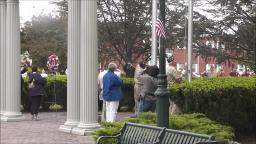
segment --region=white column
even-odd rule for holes
[[[5,74],[6,70],[5,63],[6,47],[5,43],[6,45],[6,1],[4,0],[0,0],[0,102],[1,100],[0,107],[0,113],[1,115],[4,114],[6,105],[6,101],[5,88],[6,90],[5,83]]]
[[[97,0],[82,0],[81,5],[81,68],[80,75],[81,73],[80,86],[80,122],[77,128],[74,128],[72,132],[73,133],[81,135],[86,135],[94,129],[100,127],[98,120],[98,113],[97,90],[97,77],[98,57],[97,34]]]
[[[21,99],[21,88],[20,63],[20,33],[19,12],[19,0],[7,0],[7,13],[6,44],[7,51],[6,58],[6,111],[2,120],[5,121],[18,121],[24,119],[23,115],[20,111]]]
[[[81,18],[81,0],[69,0],[68,3],[68,69],[67,100],[67,119],[64,125],[61,125],[59,129],[62,131],[66,132],[71,133],[73,128],[79,124],[79,108],[80,84],[80,44]]]

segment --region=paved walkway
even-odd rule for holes
[[[24,113],[25,118],[26,117],[24,121],[16,122],[1,122],[0,140],[0,144],[94,144],[95,142],[91,136],[82,136],[70,134],[58,131],[59,126],[63,124],[65,124],[64,123],[66,119],[66,112],[43,112],[39,113],[39,120],[37,121],[32,121],[29,113]],[[132,115],[132,113],[118,113],[118,117],[117,118],[118,120],[124,117],[128,117]]]

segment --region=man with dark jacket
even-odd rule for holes
[[[142,112],[149,112],[147,111],[155,112],[156,105],[156,101],[157,99],[155,95],[154,94],[157,88],[157,83],[158,85],[157,79],[158,81],[157,76],[159,72],[159,68],[156,65],[152,66],[148,66],[145,71],[146,72],[142,73],[138,76],[138,80],[142,83],[143,87],[143,88],[140,94],[140,107],[139,111]]]
[[[38,69],[37,66],[33,66],[32,69],[32,73],[30,74],[28,84],[29,82],[29,97],[30,95],[31,104],[30,111],[32,116],[32,120],[37,120],[37,118],[41,100],[43,95],[44,95],[44,87],[46,84],[46,79],[45,79],[38,73]]]

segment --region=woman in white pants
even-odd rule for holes
[[[121,88],[122,82],[120,78],[114,73],[117,68],[117,65],[114,63],[110,63],[108,66],[108,71],[103,77],[103,98],[106,103],[106,121],[109,122],[113,122],[116,120],[116,116],[119,104],[119,100],[123,97],[122,94]]]

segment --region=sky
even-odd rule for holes
[[[53,4],[49,3],[57,0],[20,0],[20,20],[21,24],[22,24],[27,21],[31,20],[31,18],[33,15],[37,16],[42,13],[44,14],[48,14],[57,10],[57,6]],[[199,12],[202,13],[206,14],[208,17],[212,18],[212,16],[200,10],[200,9],[204,9],[201,7],[194,7],[194,10]],[[206,4],[205,2],[203,6],[207,5]],[[207,6],[208,8],[210,7],[208,6]],[[52,13],[53,15],[55,14],[53,13]]]
[[[31,20],[31,19],[33,15],[37,16],[41,14],[48,14],[57,10],[57,9],[56,5],[52,4],[49,2],[54,0],[20,0],[20,21],[21,25],[25,22]]]

